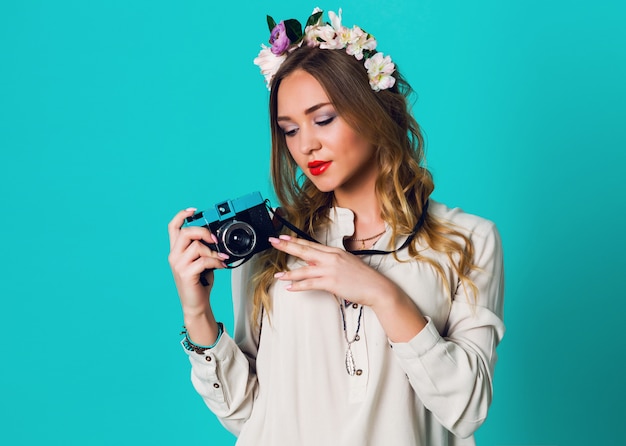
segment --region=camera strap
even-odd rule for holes
[[[361,250],[347,251],[352,254],[357,255],[383,255],[392,254],[405,248],[411,243],[424,224],[428,209],[429,201],[426,201],[424,205],[423,211],[412,231],[402,245],[398,248],[392,251],[380,250]],[[268,200],[266,200],[266,205],[274,217],[285,226],[294,232],[300,237],[312,242],[320,244],[321,243],[291,223],[282,216],[280,207],[273,210],[270,205]]]
[[[242,265],[251,259],[255,254],[250,254],[242,258],[241,258],[232,264],[226,266],[225,269],[233,269]],[[213,251],[218,251],[217,245],[211,243],[207,243],[203,241],[201,242],[209,247]],[[203,286],[208,286],[208,282],[202,273],[200,277],[200,281]]]

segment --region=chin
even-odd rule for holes
[[[323,181],[316,177],[312,178],[309,177],[310,180],[319,191],[325,193],[333,192],[336,189],[337,185],[328,181]]]

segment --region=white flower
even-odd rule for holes
[[[332,27],[339,33],[342,28],[341,19],[342,10],[340,8],[337,15],[333,11],[329,11],[328,13],[329,19],[330,17]]]
[[[318,20],[315,24],[307,26],[304,31],[305,38],[304,39],[309,47],[314,47],[319,46],[319,42],[318,37],[321,37],[323,25],[322,24],[322,16],[320,16]],[[315,7],[312,11],[311,16],[315,15],[316,13],[323,12],[319,7]]]
[[[339,10],[339,15],[329,10],[328,15],[332,24],[319,25],[306,34],[309,41],[309,46],[318,46],[322,49],[342,49],[346,47],[346,43],[345,39],[350,37],[342,34],[347,30],[341,24],[341,10]]]
[[[321,15],[315,24],[306,26],[305,30],[304,31],[305,36],[314,31],[321,26],[322,22],[322,17]],[[320,9],[321,8],[315,7],[311,15],[312,16],[319,12],[324,12]]]
[[[363,56],[363,51],[365,50],[374,51],[377,45],[377,41],[370,35],[357,26],[354,26],[351,32],[351,38],[350,42],[346,45],[346,51],[349,55],[353,55],[357,60],[362,60]]]
[[[365,61],[364,65],[367,69],[369,73],[373,76],[380,74],[391,74],[395,69],[395,65],[391,61],[390,56],[384,56],[383,53],[378,52],[372,57]]]
[[[376,53],[375,55],[365,61],[364,65],[367,70],[371,88],[375,91],[383,90],[392,87],[395,83],[395,78],[391,76],[395,69],[395,65],[389,56],[385,56],[381,53]]]
[[[395,83],[395,79],[394,77],[389,75],[383,76],[381,75],[377,81],[373,83],[371,79],[370,81],[370,85],[374,91],[378,91],[388,89],[392,87]]]
[[[308,27],[306,37],[307,45],[315,47],[319,46],[322,49],[341,49],[340,43],[336,37],[336,31],[329,25],[321,25],[323,26]]]
[[[271,51],[271,48],[261,44],[262,49],[254,60],[254,64],[260,67],[261,71],[265,78],[267,88],[270,89],[271,80],[287,56],[285,53],[279,56],[274,55]]]
[[[345,27],[341,27],[337,32],[337,39],[341,46],[340,48],[345,48],[353,41],[359,37],[355,36],[352,29]]]

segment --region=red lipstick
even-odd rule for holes
[[[312,161],[307,164],[308,168],[312,175],[316,176],[321,174],[330,166],[331,162],[332,161],[328,161],[316,160],[317,161]]]

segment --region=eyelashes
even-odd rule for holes
[[[336,117],[337,116],[334,115],[327,117],[319,121],[316,121],[315,124],[321,126],[325,126],[333,122]]]
[[[283,128],[283,132],[286,137],[296,136],[294,135],[297,133],[297,129],[288,130],[284,129]]]
[[[318,120],[314,121],[314,124],[321,127],[326,126],[332,123],[336,119],[337,115],[331,115]],[[283,134],[287,137],[291,137],[296,135],[299,130],[298,127],[287,126],[282,128]]]

